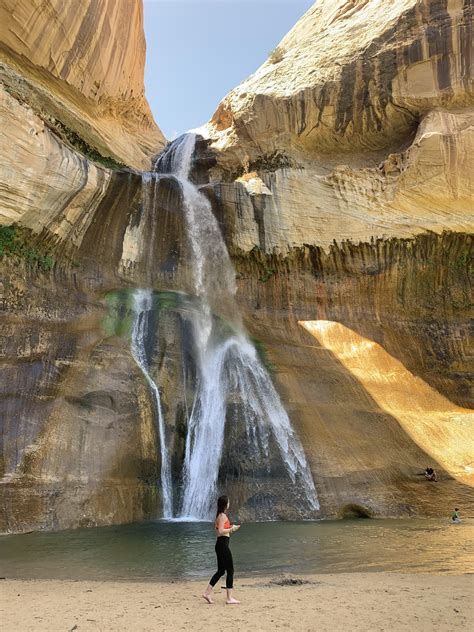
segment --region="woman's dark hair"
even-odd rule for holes
[[[217,507],[216,518],[218,517],[220,513],[224,513],[227,508],[229,501],[228,497],[225,495],[223,495],[218,498],[217,503]]]

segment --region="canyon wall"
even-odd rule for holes
[[[102,327],[109,310],[104,297],[110,289],[130,283],[130,268],[140,264],[124,259],[124,241],[137,252],[132,235],[125,238],[131,217],[141,213],[141,175],[126,167],[150,170],[152,157],[166,142],[154,121],[144,95],[145,41],[143,31],[143,9],[141,1],[92,0],[85,2],[0,1],[0,158],[0,235],[2,324],[1,349],[2,382],[0,404],[2,424],[0,439],[0,531],[15,531],[132,521],[155,515],[160,493],[156,485],[157,472],[156,433],[148,395],[130,353],[129,340],[121,340]],[[133,272],[146,283],[142,268]]]
[[[472,509],[474,473],[472,430],[474,421],[472,309],[472,233],[474,225],[474,169],[470,157],[474,151],[473,6],[471,1],[404,0],[383,4],[374,0],[316,2],[255,73],[225,97],[202,133],[208,141],[201,160],[211,166],[209,181],[201,180],[218,216],[238,272],[240,298],[249,331],[265,345],[276,381],[292,420],[304,440],[325,515],[341,515],[353,511],[371,515],[436,514],[457,501]],[[429,463],[441,474],[436,489],[426,485],[422,472]]]
[[[472,236],[460,233],[437,235],[430,233],[410,240],[393,238],[369,243],[332,245],[328,252],[309,245],[282,254],[266,254],[256,250],[235,257],[239,278],[240,302],[245,311],[247,328],[264,345],[286,407],[307,451],[324,515],[337,516],[356,508],[363,515],[442,515],[446,504],[460,503],[471,513],[473,505],[472,430],[472,364],[471,283],[466,265],[466,253],[472,253]],[[438,483],[429,486],[422,473],[429,464],[438,472]]]
[[[230,206],[238,205],[235,245],[247,251],[255,245],[266,250],[310,243],[326,247],[334,240],[370,241],[371,237],[409,237],[424,231],[464,231],[472,228],[473,170],[468,157],[473,149],[473,3],[462,0],[400,0],[383,7],[376,0],[322,1],[315,4],[288,34],[259,70],[225,97],[206,128],[218,160],[211,172],[213,181],[222,180],[221,198]],[[241,186],[226,186],[240,175]]]
[[[261,68],[223,100],[196,146],[193,177],[211,201],[236,267],[239,306],[308,455],[321,503],[320,517],[442,515],[458,503],[466,516],[474,513],[472,442],[472,305],[473,151],[472,3],[466,0],[397,0],[388,6],[375,0],[320,0],[297,24]],[[147,170],[165,142],[151,116],[143,92],[144,45],[141,2],[101,0],[74,3],[0,0],[2,97],[0,104],[0,239],[2,306],[1,363],[5,379],[1,390],[0,532],[111,524],[159,516],[161,505],[159,443],[149,388],[131,353],[130,339],[133,316],[129,294],[136,286],[156,289],[153,334],[149,342],[150,370],[160,387],[176,478],[182,465],[187,408],[193,397],[189,342],[174,290],[188,291],[189,259],[180,188],[172,177],[144,177],[134,169]],[[229,422],[220,480],[245,519],[265,517],[267,508],[283,518],[295,517],[277,465],[269,480],[239,448],[238,426]],[[428,464],[438,471],[439,483],[427,483],[422,474]],[[238,405],[229,394],[228,420],[238,419]],[[187,361],[190,381],[182,382]]]
[[[92,156],[139,169],[149,169],[151,156],[164,146],[165,140],[154,120],[144,94],[145,40],[143,30],[143,8],[141,0],[118,2],[114,0],[89,0],[78,2],[63,2],[59,0],[1,0],[0,5],[0,76],[2,83],[2,104],[8,93],[27,106],[64,140]],[[15,109],[12,113],[12,123],[9,119],[10,105],[8,99],[1,114],[6,127],[18,125]],[[30,135],[42,133],[35,129]]]

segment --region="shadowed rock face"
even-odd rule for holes
[[[367,507],[371,515],[397,515],[418,512],[435,515],[458,497],[472,509],[472,437],[473,409],[470,304],[470,267],[464,263],[472,257],[472,235],[421,236],[414,240],[381,240],[372,244],[345,244],[331,248],[329,253],[310,247],[290,251],[286,257],[255,252],[236,257],[241,303],[245,308],[247,328],[264,344],[290,417],[301,436],[314,473],[323,512],[336,516],[346,503]],[[436,490],[427,485],[422,472],[429,463],[441,474]]]
[[[303,443],[316,483],[323,517],[343,515],[347,506],[356,505],[372,516],[437,515],[456,502],[469,514],[473,506],[471,453],[472,389],[469,262],[472,252],[472,237],[453,234],[357,245],[348,243],[332,247],[329,253],[317,248],[296,249],[284,257],[256,252],[233,256],[239,280],[238,300],[250,333],[256,338],[294,426]],[[21,265],[6,268],[3,364],[7,378],[1,398],[2,415],[7,421],[2,431],[4,531],[113,523],[161,516],[158,440],[149,389],[131,354],[129,290],[104,294],[120,277],[104,279],[57,263],[49,274]],[[160,293],[148,348],[152,373],[160,388],[177,495],[179,491],[188,409],[192,404],[196,383],[185,306],[179,307],[178,294]],[[229,393],[227,413],[229,424],[219,481],[231,494],[242,518],[294,517],[282,469],[275,460],[270,472],[259,469],[244,449],[239,423],[239,402]],[[345,329],[332,340],[323,328],[313,336],[305,327],[306,323],[336,323]],[[422,471],[429,465],[435,467],[440,481],[427,484]],[[381,346],[388,358],[363,351],[368,342]],[[448,423],[450,435],[442,430]]]
[[[119,169],[121,163],[145,169],[165,142],[151,115],[143,92],[144,45],[141,2],[12,2],[0,2],[2,88],[0,102],[2,130],[0,181],[0,221],[2,226],[2,368],[6,377],[1,390],[1,531],[19,531],[30,528],[60,528],[136,520],[155,515],[161,496],[156,484],[159,462],[156,450],[156,432],[147,391],[130,353],[129,341],[104,331],[101,323],[108,313],[103,296],[109,290],[135,281],[145,283],[144,270],[131,273],[123,249],[127,227],[141,211],[141,174]]]
[[[400,0],[382,8],[378,1],[319,1],[299,22],[267,64],[223,100],[208,127],[210,139],[197,139],[193,176],[211,200],[236,268],[239,306],[305,448],[321,501],[321,517],[438,515],[457,503],[467,515],[474,513],[472,446],[472,240],[473,176],[471,3]],[[173,176],[144,175],[120,167],[120,163],[142,168],[163,143],[142,96],[141,4],[90,1],[72,13],[67,3],[25,3],[4,1],[11,27],[2,37],[4,90],[0,104],[4,142],[0,147],[0,222],[17,228],[3,234],[1,363],[6,378],[1,389],[0,531],[121,523],[161,515],[160,450],[149,388],[130,351],[130,289],[149,286],[158,291],[149,348],[150,372],[160,386],[176,492],[180,484],[188,410],[195,392],[196,374],[185,312],[174,291],[189,291],[189,253],[179,185]],[[265,472],[244,449],[238,399],[228,393],[226,446],[218,479],[243,519],[297,516],[276,458]],[[51,60],[38,40],[52,14],[58,20]],[[437,470],[439,483],[425,482],[423,471],[429,464]],[[114,36],[123,53],[112,55]]]
[[[103,202],[109,213],[99,206],[100,223],[93,217],[80,249],[60,241],[45,230],[38,237],[24,229],[15,233],[15,242],[23,245],[21,250],[4,258],[2,269],[3,309],[1,348],[3,380],[0,397],[0,406],[3,423],[1,437],[1,487],[2,508],[0,528],[4,532],[41,528],[52,529],[132,521],[154,516],[161,496],[156,483],[159,470],[155,425],[148,393],[130,353],[130,343],[103,326],[108,313],[104,292],[120,284],[121,238],[125,231],[136,193],[136,184],[129,174],[112,174]],[[103,244],[103,221],[108,228],[109,241]],[[44,266],[46,250],[52,265]],[[40,257],[37,262],[30,254]]]
[[[249,323],[253,322],[252,314],[268,317],[273,310],[277,317],[289,317],[293,322],[321,320],[338,322],[383,346],[389,354],[400,359],[405,367],[462,407],[473,408],[472,371],[470,352],[471,327],[470,323],[473,237],[467,234],[422,235],[413,240],[379,240],[370,244],[353,244],[349,242],[332,246],[329,251],[309,246],[291,251],[284,257],[277,254],[265,255],[259,251],[234,256],[243,297],[251,297],[248,303]]]

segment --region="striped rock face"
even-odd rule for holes
[[[474,515],[472,447],[472,263],[474,123],[472,61],[472,2],[459,0],[318,0],[258,71],[225,98],[195,144],[185,183],[168,170],[150,174],[151,158],[165,143],[143,96],[144,45],[141,1],[1,0],[0,207],[3,321],[0,351],[6,377],[0,391],[0,532],[111,524],[160,516],[165,500],[160,482],[166,455],[171,495],[180,496],[191,409],[200,383],[196,330],[192,316],[196,303],[196,273],[208,269],[222,285],[224,265],[211,252],[229,252],[236,274],[236,301],[213,300],[205,316],[230,337],[233,312],[239,312],[303,448],[319,499],[318,517],[438,515],[459,504],[465,516]],[[267,469],[249,447],[244,417],[249,398],[239,395],[235,369],[228,372],[229,387],[220,399],[227,421],[218,484],[232,495],[234,508],[245,519],[272,517],[294,518],[295,501],[278,450],[270,449]],[[200,241],[199,266],[190,232],[206,229],[191,201],[197,198],[219,225]],[[429,484],[422,474],[427,465],[435,468],[439,482]],[[152,395],[159,389],[161,426]],[[158,440],[164,428],[167,452]],[[150,299],[138,310],[136,297]]]
[[[212,139],[230,161],[247,156],[251,161],[276,151],[300,152],[314,158],[320,153],[368,152],[382,149],[410,139],[421,117],[434,108],[453,109],[473,105],[472,44],[472,4],[465,0],[397,0],[388,4],[377,0],[320,0],[306,13],[256,72],[226,96],[217,109],[209,124]]]
[[[214,160],[206,185],[236,264],[241,302],[248,328],[266,347],[283,400],[308,453],[323,511],[334,514],[353,504],[386,514],[442,511],[434,492],[427,495],[419,474],[430,461],[443,475],[443,485],[435,491],[448,502],[458,494],[473,508],[471,445],[466,432],[472,432],[473,410],[470,309],[474,191],[474,167],[470,158],[474,150],[473,4],[465,0],[398,0],[389,3],[378,0],[320,0],[305,14],[259,69],[224,98],[202,133],[208,138],[203,160]]]
[[[141,1],[89,0],[78,2],[15,0],[1,0],[0,5],[0,57],[2,82],[10,94],[26,104],[60,134],[70,141],[81,142],[102,155],[136,168],[148,168],[151,156],[164,145],[164,137],[154,121],[144,94],[145,40],[143,30],[143,7]]]
[[[373,237],[409,237],[425,231],[464,231],[472,228],[473,168],[467,159],[474,147],[474,104],[472,50],[473,3],[461,0],[398,0],[389,4],[374,0],[328,2],[321,0],[305,14],[255,74],[229,93],[223,100],[205,129],[218,164],[210,172],[223,206],[233,218],[235,246],[248,251],[255,246],[269,251],[307,243],[327,247],[334,240],[369,240]],[[260,196],[235,177],[256,172],[264,186]]]

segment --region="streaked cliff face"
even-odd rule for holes
[[[315,159],[319,154],[358,153],[367,154],[406,142],[415,131],[422,116],[435,108],[449,109],[462,108],[472,104],[472,4],[463,0],[396,0],[387,4],[376,0],[320,0],[305,14],[258,70],[224,98],[209,123],[209,132],[221,154],[220,163],[237,165],[246,155],[251,161],[278,151]]]
[[[143,9],[141,0],[118,2],[114,0],[88,0],[77,2],[22,0],[1,0],[0,5],[0,75],[4,88],[65,139],[125,165],[140,169],[149,169],[151,156],[164,146],[165,140],[154,120],[144,95],[145,40],[143,30]],[[35,158],[33,142],[30,160]],[[8,107],[2,117],[8,117]],[[17,118],[12,112],[13,125]],[[3,118],[10,125],[9,118]]]
[[[155,515],[159,497],[155,484],[157,468],[154,425],[147,396],[129,352],[128,341],[111,342],[115,337],[105,336],[101,323],[108,311],[103,297],[109,288],[128,283],[130,263],[123,245],[131,217],[140,216],[141,175],[122,168],[150,169],[152,158],[165,144],[145,99],[143,81],[145,54],[142,2],[98,0],[82,2],[5,1],[0,2],[0,72],[1,76],[0,107],[1,124],[0,211],[2,259],[2,358],[5,380],[2,387],[1,472],[2,531],[124,522]],[[143,267],[136,274],[145,282]]]
[[[473,500],[472,439],[473,422],[471,293],[470,264],[473,246],[472,234],[430,234],[411,239],[379,240],[373,243],[333,245],[328,252],[311,246],[288,251],[287,255],[264,255],[259,251],[234,257],[239,278],[240,298],[248,329],[262,342],[275,369],[274,376],[290,416],[303,441],[312,466],[323,511],[331,515],[341,513],[345,505],[355,504],[372,514],[393,515],[416,513],[439,515],[457,496],[470,508]],[[422,471],[430,463],[440,475],[440,485],[434,490],[427,486]]]
[[[472,164],[474,108],[472,53],[473,3],[454,0],[443,2],[410,0],[388,3],[373,0],[322,2],[315,4],[284,39],[261,68],[223,99],[206,129],[209,148],[216,158],[207,187],[235,260],[249,330],[265,344],[292,420],[306,440],[324,510],[340,513],[344,501],[370,507],[373,512],[442,511],[432,493],[422,499],[422,462],[435,461],[445,480],[442,493],[460,495],[471,504],[473,407],[470,309],[472,298],[472,233],[474,225],[474,168]]]
[[[310,244],[326,248],[335,240],[369,241],[373,238],[408,237],[427,231],[471,231],[472,225],[474,168],[468,158],[474,149],[474,100],[472,54],[473,4],[462,0],[442,1],[401,0],[389,3],[372,0],[352,2],[322,0],[313,6],[284,39],[262,67],[224,98],[206,129],[218,163],[211,171],[211,180],[224,182],[216,186],[218,196],[232,218],[233,244],[246,251],[256,246],[270,252],[275,247],[284,253],[288,247]],[[252,172],[266,184],[261,194],[244,182],[233,185],[234,176]]]
[[[321,499],[321,516],[341,516],[355,506],[368,515],[438,515],[457,502],[467,514],[474,511],[469,435],[472,424],[472,235],[473,222],[472,5],[466,1],[402,0],[394,1],[319,1],[284,39],[272,59],[222,101],[208,127],[209,139],[198,142],[193,176],[210,198],[237,270],[239,303],[248,329],[263,350],[283,402],[303,442]],[[154,180],[151,199],[143,196],[141,174],[122,166],[146,169],[164,142],[143,98],[142,3],[90,0],[81,4],[3,0],[2,45],[4,88],[1,101],[0,223],[17,227],[2,234],[3,361],[7,378],[0,396],[2,435],[0,531],[124,522],[159,515],[162,500],[156,484],[161,466],[149,393],[130,351],[129,315],[122,294],[133,287],[189,291],[189,254],[179,186],[170,176]],[[186,428],[186,410],[194,385],[182,383],[187,341],[172,300],[163,295],[150,369],[162,387],[166,423],[172,438],[174,472],[180,471]],[[241,453],[226,453],[222,479],[251,517],[259,514],[251,498],[254,473],[240,465]],[[421,475],[428,464],[438,471],[440,482],[430,487]],[[281,496],[280,510],[286,517],[290,499]],[[238,405],[229,396],[229,414],[238,414]]]

